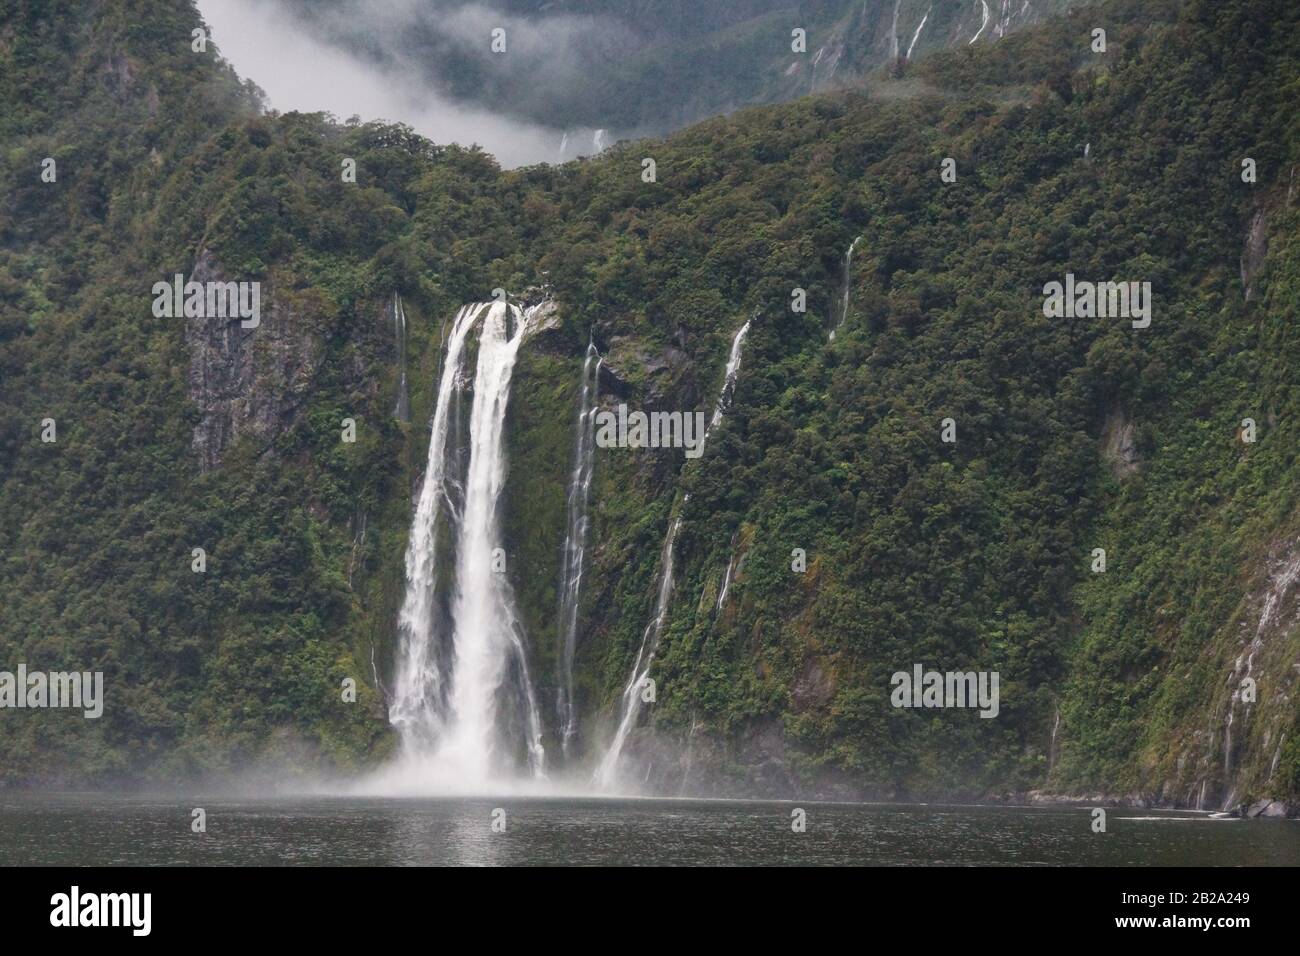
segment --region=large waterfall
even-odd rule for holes
[[[497,771],[506,768],[518,746],[505,739],[503,697],[514,691],[514,724],[520,725],[529,768],[535,777],[544,773],[541,724],[500,543],[500,509],[505,477],[504,423],[516,355],[534,314],[500,302],[464,306],[456,316],[449,334],[432,425],[427,465],[406,554],[406,591],[399,617],[400,660],[389,718],[400,734],[404,756],[419,762],[434,782],[463,787],[485,782]],[[482,319],[468,433],[468,460],[460,476],[453,438],[454,406],[462,386],[468,335]],[[448,580],[438,567],[440,516],[454,535],[454,575]],[[450,591],[450,613],[438,613],[437,594]]]
[[[583,571],[588,527],[587,509],[594,470],[594,437],[599,375],[602,359],[594,344],[589,344],[583,367],[572,470],[568,487],[566,534],[563,548],[559,596],[558,626],[561,639],[558,710],[562,749],[566,758],[577,731],[577,723],[573,684],[573,662],[576,645],[580,591]]]
[[[399,732],[404,749],[414,754],[424,754],[436,745],[441,734],[446,705],[443,675],[450,643],[435,631],[434,619],[437,570],[436,563],[440,513],[449,523],[453,518],[446,471],[452,404],[461,378],[467,335],[487,306],[471,304],[459,310],[445,345],[443,368],[433,417],[426,469],[409,536],[405,557],[406,589],[398,620],[399,659],[389,718]]]
[[[674,580],[674,543],[681,525],[680,506],[671,521],[660,557],[660,576],[653,616],[645,629],[630,678],[620,697],[620,715],[614,736],[596,770],[594,781],[602,788],[612,787],[618,782],[619,764],[624,745],[639,716],[647,679],[670,607]],[[733,338],[722,387],[700,449],[701,455],[709,433],[720,423],[730,403],[740,365],[742,347],[752,323],[752,319],[745,322]],[[683,507],[690,498],[687,493],[680,502]]]

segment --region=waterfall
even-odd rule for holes
[[[434,413],[424,479],[411,528],[405,557],[406,589],[398,620],[399,663],[389,721],[397,728],[404,748],[411,753],[427,751],[439,738],[446,713],[442,676],[447,648],[441,635],[435,635],[433,616],[436,581],[436,560],[439,512],[447,497],[448,439],[453,397],[461,377],[467,336],[486,306],[468,304],[457,313],[448,340]]]
[[[599,154],[606,148],[605,137],[606,130],[602,128],[594,131],[593,138],[593,146],[595,154]]]
[[[557,159],[558,163],[563,164],[565,155],[568,145],[568,140],[569,136],[567,131],[565,131],[562,136]]]
[[[681,522],[679,515],[672,521],[661,552],[660,561],[661,572],[654,614],[645,630],[632,671],[632,675],[621,696],[619,721],[614,738],[598,766],[595,777],[596,783],[605,789],[616,783],[619,758],[627,737],[639,715],[644,681],[649,671],[670,603],[674,579],[673,558],[673,547]]]
[[[594,470],[594,415],[597,405],[599,372],[603,360],[593,343],[589,345],[583,366],[574,450],[574,461],[568,488],[566,535],[563,549],[559,597],[558,627],[561,640],[560,656],[561,660],[558,708],[563,753],[567,757],[577,729],[572,670],[576,643],[580,591],[588,527],[587,509]]]
[[[858,236],[852,242],[845,253],[842,283],[840,316],[835,328],[829,333],[829,341],[834,341],[838,329],[842,327],[848,316],[850,301],[851,263],[855,248],[860,241],[862,237]]]
[[[1286,597],[1300,578],[1300,553],[1293,550],[1289,557],[1283,558],[1273,569],[1254,635],[1243,653],[1236,658],[1229,680],[1232,689],[1227,705],[1224,732],[1223,770],[1225,794],[1222,810],[1230,809],[1237,792],[1232,786],[1233,732],[1236,707],[1241,702],[1248,735],[1251,712],[1251,702],[1242,700],[1242,681],[1253,678],[1254,660],[1263,647],[1265,632],[1271,627],[1281,622],[1281,611]]]
[[[514,364],[528,322],[516,309],[498,301],[489,307],[481,332],[470,424],[470,453],[457,554],[453,616],[455,621],[454,668],[448,699],[451,727],[441,749],[446,760],[469,779],[487,778],[496,748],[497,695],[511,654],[520,660],[522,650],[508,580],[495,566],[500,539],[498,508],[505,478],[504,421]],[[525,701],[529,759],[535,773],[540,772],[540,728],[534,701]],[[508,334],[508,318],[515,318],[514,335]]]
[[[402,657],[390,720],[398,728],[405,754],[429,761],[438,776],[459,786],[487,781],[504,755],[498,727],[499,698],[509,669],[514,666],[529,767],[535,777],[545,773],[540,720],[510,585],[500,566],[500,509],[505,479],[504,423],[514,364],[534,311],[523,313],[504,302],[466,306],[457,314],[448,342],[431,431],[429,459],[407,549],[407,589],[399,619]],[[482,317],[468,434],[469,445],[459,513],[450,497],[452,456],[449,441],[454,400],[461,383],[467,336]],[[449,628],[435,628],[434,610],[439,513],[444,509],[456,539]]]
[[[617,782],[619,760],[627,738],[639,715],[642,702],[643,684],[649,673],[670,605],[674,579],[674,559],[673,548],[681,523],[680,509],[674,509],[678,512],[671,522],[660,555],[660,576],[653,616],[644,631],[631,676],[620,697],[620,716],[614,737],[601,760],[595,774],[595,782],[603,788],[609,788]],[[701,456],[709,433],[720,422],[730,405],[740,365],[741,349],[752,323],[752,319],[746,321],[734,336],[722,385],[712,418],[701,441]],[[682,507],[690,500],[687,493],[681,500]]]
[[[721,586],[716,606],[716,612],[720,613],[724,605],[728,592],[736,562],[736,557],[734,553],[737,536],[733,536],[732,543],[732,553],[727,566]]]
[[[905,55],[906,59],[910,60],[912,56],[912,52],[923,29],[928,19],[928,15],[932,10],[932,4],[926,12],[916,29],[910,42]]]
[[[1060,722],[1060,710],[1058,704],[1056,708],[1054,721],[1051,732],[1051,736],[1049,746],[1049,762],[1048,771],[1049,777],[1053,770],[1057,756],[1057,738]]]
[[[899,54],[898,31],[898,17],[901,4],[901,0],[895,0],[895,4],[893,12],[892,23],[887,37],[890,51],[889,55],[891,60],[897,60]]]
[[[990,19],[990,12],[986,0],[979,0],[982,8],[982,22],[979,29],[968,43],[968,45],[975,43],[986,28]]]
[[[700,453],[703,453],[704,443],[712,429],[720,423],[732,399],[736,379],[740,365],[742,347],[753,320],[751,319],[745,322],[733,338],[724,377],[723,385],[716,403],[713,415],[701,443]]]
[[[393,416],[405,424],[410,422],[409,393],[407,377],[407,333],[406,318],[400,296],[394,293],[393,309],[396,341],[398,349],[399,376],[398,396]]]

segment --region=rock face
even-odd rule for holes
[[[1116,405],[1112,408],[1104,424],[1101,439],[1103,456],[1110,464],[1116,478],[1122,479],[1136,472],[1140,468],[1141,462],[1136,440],[1135,424],[1120,406]]]
[[[292,424],[312,385],[324,353],[324,338],[310,329],[305,307],[272,294],[269,283],[263,283],[261,293],[261,319],[257,328],[244,328],[239,318],[185,318],[185,340],[191,356],[187,378],[188,396],[201,413],[191,441],[203,473],[219,467],[225,452],[235,440],[248,436],[266,445]],[[214,255],[206,248],[199,253],[190,277],[194,282],[230,281]]]
[[[1264,798],[1252,804],[1247,810],[1245,815],[1250,818],[1259,817],[1287,817],[1287,808],[1284,802],[1268,798]]]
[[[692,407],[698,390],[694,378],[694,368],[689,356],[674,345],[657,351],[646,348],[638,339],[628,336],[614,336],[610,341],[604,365],[613,381],[626,385],[641,385],[640,393],[643,401],[648,407],[658,407],[670,398],[682,407]]]
[[[1248,302],[1254,294],[1254,278],[1262,267],[1267,255],[1267,216],[1263,208],[1256,210],[1249,226],[1240,264],[1241,280],[1245,288],[1245,297]]]
[[[792,696],[795,705],[800,711],[828,706],[834,697],[835,685],[832,675],[822,666],[822,662],[815,657],[809,657],[792,688]]]

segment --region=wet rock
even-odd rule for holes
[[[1268,798],[1263,798],[1250,805],[1244,815],[1250,818],[1261,817],[1287,817],[1287,806],[1281,801]]]

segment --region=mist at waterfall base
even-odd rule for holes
[[[673,586],[673,546],[682,518],[675,512],[661,552],[654,614],[644,632],[632,671],[619,699],[614,731],[593,771],[569,752],[578,731],[572,673],[587,534],[587,507],[595,463],[594,423],[601,357],[593,342],[582,364],[559,582],[557,736],[561,744],[558,766],[546,753],[538,701],[530,671],[528,645],[508,578],[494,562],[503,553],[500,520],[506,489],[505,429],[515,362],[540,313],[555,306],[547,301],[525,308],[503,301],[465,305],[456,314],[445,337],[427,459],[405,554],[406,587],[398,618],[397,660],[388,716],[400,739],[397,758],[374,774],[344,788],[349,793],[396,795],[530,793],[535,794],[632,793],[621,764],[624,747],[641,711],[641,695],[670,606]],[[731,400],[751,319],[734,334],[722,383],[704,439],[721,423]],[[469,381],[472,345],[476,342],[468,423],[463,406]],[[405,316],[399,299],[394,298],[397,334],[405,335]],[[674,512],[689,499],[681,495]]]

